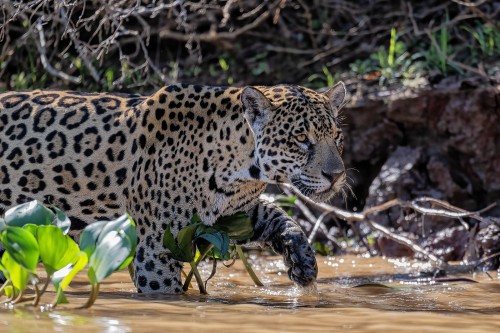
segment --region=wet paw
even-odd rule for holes
[[[317,265],[314,253],[307,242],[304,235],[300,239],[292,240],[288,240],[285,244],[284,258],[286,264],[289,268],[288,272],[289,278],[297,284],[304,287],[311,285],[316,279],[318,271]]]

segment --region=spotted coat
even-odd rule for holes
[[[80,230],[93,221],[108,220],[128,211],[137,222],[138,245],[134,261],[136,286],[141,293],[181,293],[180,263],[167,256],[163,256],[162,236],[168,225],[175,235],[197,213],[208,226],[222,216],[244,211],[251,216],[255,231],[251,241],[265,243],[284,256],[292,280],[301,285],[307,285],[315,280],[317,273],[315,257],[303,233],[296,223],[275,205],[261,201],[259,197],[268,183],[292,183],[306,195],[318,200],[326,200],[342,187],[345,180],[344,167],[341,159],[342,137],[336,115],[346,93],[342,83],[323,94],[302,87],[287,85],[239,88],[176,84],[165,87],[150,96],[124,95],[55,91],[0,92],[0,216],[8,207],[34,199],[59,207],[71,216],[73,230]]]

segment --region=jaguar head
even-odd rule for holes
[[[303,87],[286,85],[282,85],[270,87],[247,87],[242,91],[241,98],[245,113],[245,117],[252,130],[254,136],[256,165],[260,170],[262,178],[271,183],[288,183],[294,185],[303,194],[316,201],[326,201],[343,188],[346,180],[345,168],[341,157],[343,146],[343,138],[339,122],[338,112],[344,101],[346,93],[344,83],[340,82],[322,94]]]

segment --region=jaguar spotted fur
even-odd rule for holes
[[[181,264],[168,256],[159,256],[165,250],[162,245],[163,234],[168,224],[174,235],[197,213],[208,226],[220,217],[243,211],[248,213],[254,226],[254,236],[247,241],[268,244],[278,253],[283,255],[291,279],[300,285],[307,286],[318,276],[315,256],[299,226],[280,208],[258,198],[269,183],[290,183],[314,200],[325,201],[342,188],[346,178],[341,156],[343,138],[338,119],[338,111],[345,97],[345,86],[339,83],[324,93],[293,85],[242,88],[176,84],[165,87],[149,96],[103,94],[58,91],[0,92],[0,216],[10,206],[34,199],[57,206],[67,212],[72,218],[72,229],[80,230],[90,222],[109,219],[128,211],[137,222],[138,245],[134,261],[136,287],[140,293],[181,293]]]

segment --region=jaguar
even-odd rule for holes
[[[162,245],[163,234],[169,226],[174,236],[197,214],[206,225],[213,225],[219,217],[245,211],[251,219],[255,234],[247,241],[269,246],[277,253],[283,255],[290,279],[300,286],[308,286],[317,279],[317,266],[315,256],[302,229],[279,207],[260,198],[268,184],[291,184],[303,194],[316,201],[326,201],[344,187],[346,178],[342,157],[343,138],[338,115],[346,94],[345,85],[341,81],[323,93],[293,85],[260,86],[239,88],[180,84],[167,85],[149,96],[45,90],[0,93],[0,217],[10,206],[36,200],[59,207],[71,217],[72,229],[78,231],[94,221],[112,219],[127,211],[137,222],[138,244],[133,263],[135,271],[133,279],[139,293],[181,293],[181,263],[173,259]]]

